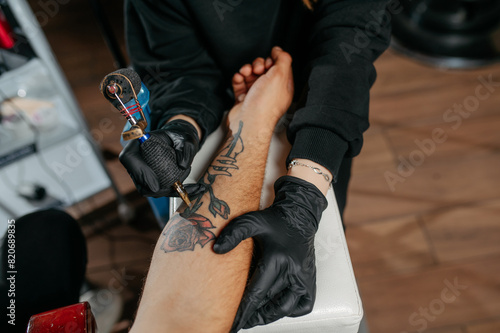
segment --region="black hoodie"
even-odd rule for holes
[[[399,9],[397,0],[392,2],[390,10],[386,10],[387,0],[318,0],[311,11],[299,0],[127,0],[125,9],[127,45],[132,64],[151,91],[152,124],[154,129],[175,114],[184,114],[196,119],[205,137],[218,127],[224,112],[232,106],[233,98],[230,88],[232,75],[245,63],[250,63],[257,57],[268,57],[273,46],[279,45],[292,56],[297,97],[302,97],[303,105],[297,109],[289,125],[288,137],[293,146],[288,159],[305,158],[316,162],[330,170],[336,178],[343,157],[353,157],[359,153],[363,142],[363,133],[368,127],[369,90],[377,77],[372,63],[389,45],[391,15]]]

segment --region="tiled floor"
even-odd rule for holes
[[[388,51],[376,63],[379,78],[372,90],[371,111],[371,127],[365,137],[365,145],[360,156],[355,160],[345,221],[348,229],[347,237],[355,272],[363,298],[367,319],[372,333],[428,332],[433,333],[500,333],[500,65],[475,70],[461,71],[443,70],[427,67]],[[57,14],[52,17],[44,29],[98,142],[110,158],[108,164],[123,193],[133,191],[133,185],[114,155],[120,151],[118,139],[123,122],[98,93],[98,85],[103,76],[114,70],[112,60],[99,34],[86,1],[72,1],[59,5]],[[120,224],[112,208],[98,209],[114,198],[109,190],[74,209],[74,213],[95,211],[81,220],[88,240],[89,258],[88,277],[91,282],[106,287],[118,281],[123,285],[122,296],[126,302],[122,321],[115,331],[123,330],[132,316],[154,242],[159,232],[154,223],[146,203],[135,195],[133,200],[138,216],[131,225]],[[120,3],[105,2],[117,32],[121,33]],[[103,118],[111,119],[112,131],[103,131],[99,126]],[[454,295],[442,291],[454,284]],[[36,10],[40,10],[38,1],[30,1]],[[454,113],[452,109],[462,107],[462,114]],[[494,84],[484,86],[490,76]]]
[[[373,332],[427,331],[432,332],[500,332],[500,280],[499,276],[500,228],[499,200],[500,170],[499,138],[497,123],[500,119],[500,65],[472,71],[443,71],[416,64],[389,51],[376,62],[379,78],[372,91],[371,128],[366,135],[364,150],[354,164],[348,207],[346,213],[347,237],[355,271],[363,298],[369,326]],[[464,287],[452,302],[444,303],[440,301],[448,282]],[[488,90],[481,82],[490,78],[497,84]],[[465,112],[461,115],[448,110],[459,108],[461,103]],[[475,97],[478,91],[487,95],[481,100]],[[429,315],[422,313],[427,307]]]

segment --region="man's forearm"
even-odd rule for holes
[[[180,213],[173,216],[163,231],[156,246],[137,317],[131,332],[198,332],[220,332],[229,331],[245,287],[252,253],[252,245],[250,240],[243,242],[233,251],[225,255],[216,255],[212,249],[212,242],[229,220],[244,213],[258,209],[268,149],[272,132],[264,131],[253,121],[245,122],[243,118],[233,116],[227,139],[217,154],[201,181],[206,185],[207,191],[201,196],[194,199],[191,207],[180,209]]]

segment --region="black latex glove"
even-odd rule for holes
[[[283,176],[277,180],[274,186],[275,192],[275,199],[273,204],[265,210],[248,213],[234,219],[222,230],[214,245],[214,251],[220,254],[227,253],[245,239],[253,236],[255,247],[255,269],[247,287],[234,321],[232,332],[236,332],[242,328],[248,328],[273,322],[285,316],[300,316],[311,312],[315,301],[316,277],[314,239],[322,213],[327,206],[327,200],[317,187],[306,181],[292,176]]]
[[[160,129],[150,132],[151,137],[155,137],[156,141],[160,142],[173,148],[176,156],[176,163],[165,167],[168,168],[174,168],[180,171],[181,176],[179,180],[183,182],[190,173],[192,161],[199,148],[200,141],[195,127],[187,121],[181,120],[174,120],[167,123]],[[178,196],[177,192],[172,186],[172,184],[162,187],[157,176],[144,160],[140,147],[141,144],[137,139],[129,142],[120,154],[119,158],[131,177],[137,189],[142,195],[151,197]],[[189,184],[184,186],[189,195],[194,195],[203,190],[201,186],[197,184]]]

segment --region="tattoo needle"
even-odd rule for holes
[[[186,204],[190,208],[192,204],[188,196],[188,194],[187,192],[180,181],[178,181],[174,183],[174,187],[179,194],[182,199]]]

